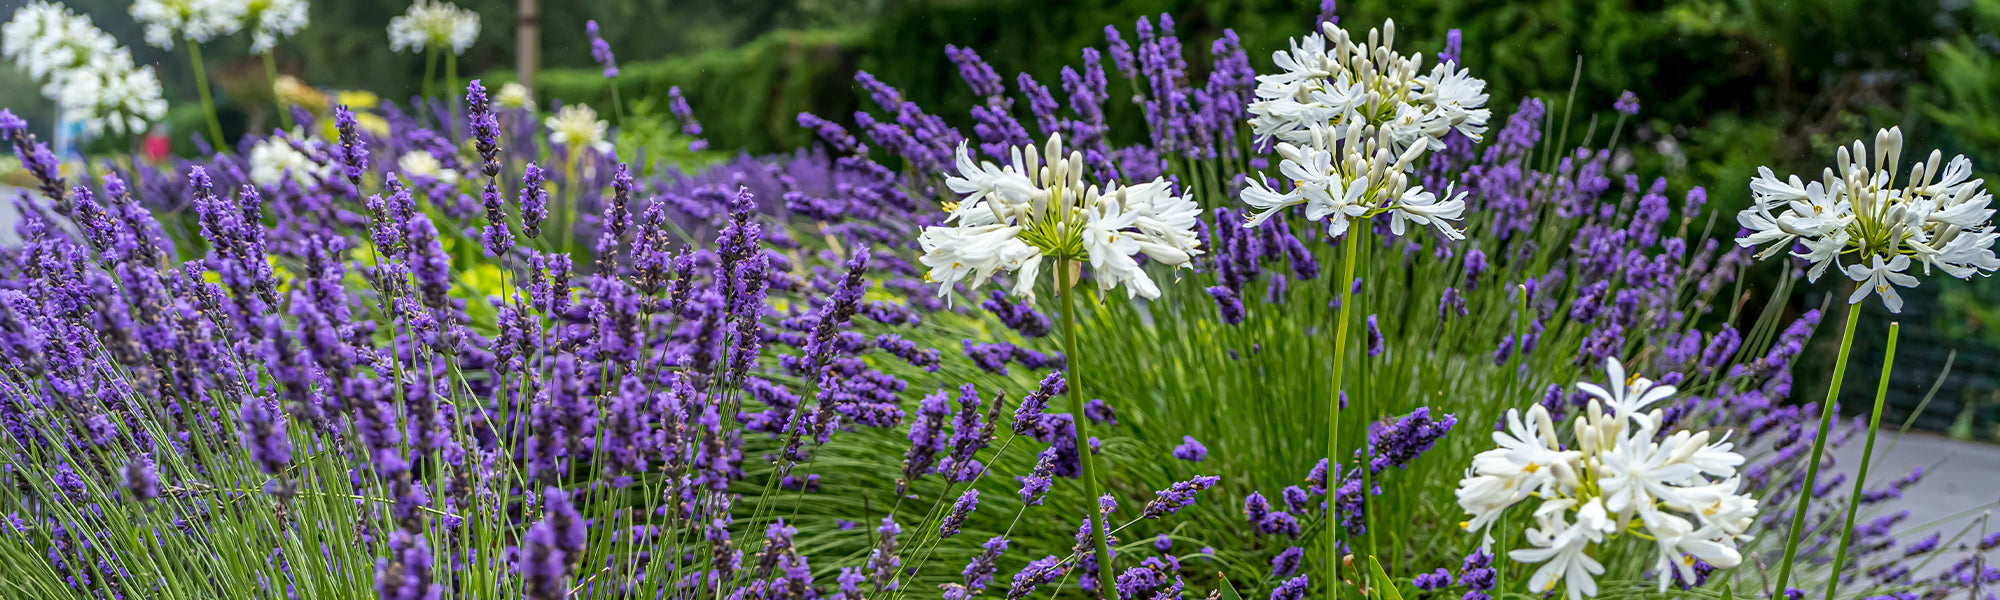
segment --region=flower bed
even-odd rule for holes
[[[1394,45],[1393,23],[1360,34],[1331,24],[1298,39],[1260,76],[1232,32],[1213,42],[1200,86],[1168,19],[1117,30],[1061,74],[1061,95],[1024,73],[1009,84],[971,48],[946,48],[981,104],[971,138],[864,72],[874,112],[797,118],[823,141],[813,152],[737,159],[690,173],[626,163],[595,110],[570,104],[543,118],[526,92],[469,85],[463,97],[360,115],[343,106],[205,158],[159,166],[114,161],[70,180],[20,120],[0,111],[0,133],[40,185],[19,198],[22,244],[0,260],[0,448],[6,451],[0,553],[14,567],[0,589],[33,597],[561,598],[1268,597],[1714,596],[1960,594],[2000,578],[1980,554],[2000,543],[1980,532],[1895,546],[1906,529],[1889,507],[1916,476],[1821,475],[1825,445],[1874,438],[1880,424],[1837,422],[1822,395],[1793,393],[1790,369],[1824,313],[1783,314],[1793,279],[1840,269],[1890,305],[1918,263],[1963,278],[1998,268],[1982,183],[1936,156],[1899,184],[1896,129],[1848,153],[1820,184],[1760,176],[1741,242],[1729,243],[1731,216],[1702,211],[1706,195],[1615,169],[1609,157],[1638,98],[1616,98],[1611,133],[1569,128],[1530,97],[1499,120],[1454,41],[1433,60]],[[1802,258],[1754,315],[1739,277],[1759,243],[1783,253],[1797,237]],[[1143,142],[1120,146],[1101,119],[1117,73],[1151,119]],[[677,92],[668,102],[683,143],[702,134]],[[1938,558],[1955,562],[1944,576],[1916,582],[1910,569]],[[599,45],[606,78],[618,75],[608,45]]]

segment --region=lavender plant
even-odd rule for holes
[[[723,182],[685,174],[640,181],[616,157],[568,137],[517,149],[478,82],[466,94],[463,128],[393,113],[387,135],[369,134],[345,108],[336,112],[333,140],[272,137],[247,157],[221,155],[170,171],[111,171],[84,183],[42,169],[44,197],[18,197],[25,246],[7,253],[8,382],[0,392],[9,483],[0,508],[8,517],[0,553],[23,569],[4,586],[35,597],[663,597],[895,597],[920,589],[986,589],[1010,535],[970,521],[978,512],[1025,514],[1041,500],[1002,491],[996,467],[1045,481],[1080,471],[1071,415],[1045,413],[1044,403],[1006,407],[1004,386],[960,386],[954,407],[934,394],[907,424],[904,390],[959,378],[938,368],[940,351],[903,341],[930,312],[876,288],[915,275],[907,248],[885,232],[912,228],[914,202],[872,163],[807,158],[742,164]],[[806,503],[842,458],[844,440],[867,437],[859,446],[906,438],[902,479],[853,497],[846,527]],[[842,203],[840,229],[865,236],[805,245],[785,227],[793,213],[770,197],[809,211],[812,193]],[[1018,594],[1067,576],[1090,551],[1062,542],[1015,584]],[[1132,522],[1165,519],[1217,479],[1201,476],[1160,492]],[[42,144],[12,124],[5,136],[31,166]],[[1003,409],[1036,441],[999,438]],[[194,207],[188,223],[158,216],[144,205]],[[916,381],[883,372],[882,359],[912,366]],[[973,569],[929,559],[977,555]],[[589,244],[550,243],[574,230]],[[176,227],[197,227],[200,235],[176,240]],[[1053,372],[1041,387],[1060,389],[1064,377]],[[544,171],[549,159],[575,167]],[[967,553],[938,551],[961,541]]]

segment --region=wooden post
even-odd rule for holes
[[[518,7],[517,34],[517,69],[518,81],[532,92],[535,87],[535,78],[539,63],[539,44],[538,31],[539,23],[538,0],[519,0]]]

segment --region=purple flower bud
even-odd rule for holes
[[[344,168],[344,174],[358,191],[360,185],[360,181],[368,165],[368,154],[365,144],[360,137],[357,120],[353,112],[345,104],[335,108],[336,126],[340,144],[337,155]]]
[[[951,511],[943,520],[938,533],[939,538],[950,538],[959,532],[966,519],[977,506],[978,502],[978,489],[967,489],[954,504]]]
[[[1219,481],[1219,477],[1211,476],[1197,476],[1192,479],[1174,484],[1167,489],[1157,492],[1157,497],[1146,505],[1140,518],[1157,518],[1176,512],[1183,507],[1191,505],[1194,501],[1196,493],[1211,487]]]
[[[1242,302],[1238,298],[1235,291],[1227,287],[1221,286],[1212,286],[1206,289],[1217,304],[1221,319],[1227,324],[1233,325],[1240,324],[1246,314]]]
[[[530,162],[524,168],[519,195],[523,228],[523,233],[531,239],[539,237],[542,222],[547,218],[547,191],[544,186],[545,178],[544,171],[534,163]]]
[[[1383,336],[1378,324],[1376,315],[1371,314],[1366,318],[1368,336],[1367,349],[1368,358],[1375,358],[1380,356],[1385,348]]]
[[[586,34],[590,41],[592,58],[603,68],[603,76],[608,79],[617,78],[619,71],[611,47],[601,36],[596,20],[589,20],[586,24]]]
[[[1276,578],[1287,578],[1295,574],[1303,558],[1303,548],[1292,546],[1281,552],[1271,560],[1272,570],[1272,576]]]
[[[1623,115],[1629,116],[1634,115],[1639,111],[1640,105],[1637,96],[1629,90],[1622,92],[1620,96],[1614,104],[1614,109]]]
[[[1208,451],[1205,446],[1191,436],[1183,436],[1183,442],[1173,450],[1173,455],[1179,459],[1191,462],[1202,462],[1206,458]]]
[[[1118,424],[1114,410],[1101,399],[1092,399],[1084,408],[1085,415],[1093,423],[1114,426]]]
[[[1301,574],[1283,582],[1273,590],[1270,596],[1270,600],[1305,600],[1309,591],[1308,576]]]

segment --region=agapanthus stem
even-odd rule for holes
[[[262,59],[266,70],[268,90],[272,95],[273,103],[276,108],[281,123],[286,130],[290,130],[294,125],[289,108],[277,92],[278,73],[276,67],[273,52],[267,51],[262,54]]]
[[[445,68],[445,84],[442,89],[449,91],[456,89],[457,83],[456,54],[448,52],[444,54]]]
[[[227,153],[228,147],[223,135],[216,110],[206,78],[204,62],[202,58],[199,44],[191,40],[186,40],[196,85],[207,122],[210,134],[213,138],[211,142],[216,151]]]
[[[1821,406],[1821,419],[1814,441],[1805,479],[1799,490],[1799,499],[1786,540],[1786,546],[1772,592],[1774,598],[1785,598],[1786,587],[1812,498],[1817,475],[1824,451],[1825,443],[1832,425],[1836,402],[1842,383],[1859,315],[1854,305],[1850,304],[1846,317],[1846,322],[1829,389]]]
[[[1326,457],[1328,464],[1325,477],[1326,509],[1322,527],[1325,577],[1324,583],[1330,598],[1338,599],[1340,595],[1338,532],[1339,525],[1335,512],[1335,495],[1338,489],[1339,423],[1342,400],[1341,396],[1349,325],[1353,300],[1353,274],[1365,224],[1351,224],[1341,244],[1343,259],[1339,278],[1334,281],[1340,301],[1336,323],[1328,406]]]
[[[1086,494],[1087,508],[1086,519],[1097,554],[1097,593],[1100,598],[1109,597],[1107,590],[1115,583],[1107,537],[1108,526],[1097,504],[1101,495],[1096,478],[1096,461],[1089,445],[1089,419],[1085,416],[1080,367],[1083,361],[1077,352],[1074,307],[1071,279],[1071,261],[1059,258],[1056,262],[1056,283],[1063,316],[1066,381],[1071,402],[1076,446],[1082,469],[1082,480]]]
[[[1829,574],[1826,598],[1832,598],[1837,590],[1844,556],[1849,547],[1854,529],[1854,524],[1867,477],[1877,433],[1880,427],[1885,400],[1899,335],[1900,323],[1891,322],[1877,393],[1875,397],[1863,453],[1854,484],[1854,490],[1849,500],[1845,522]]]
[[[427,100],[433,95],[433,82],[435,75],[437,65],[438,53],[434,48],[426,52],[426,69],[422,84],[421,92],[424,99]]]

